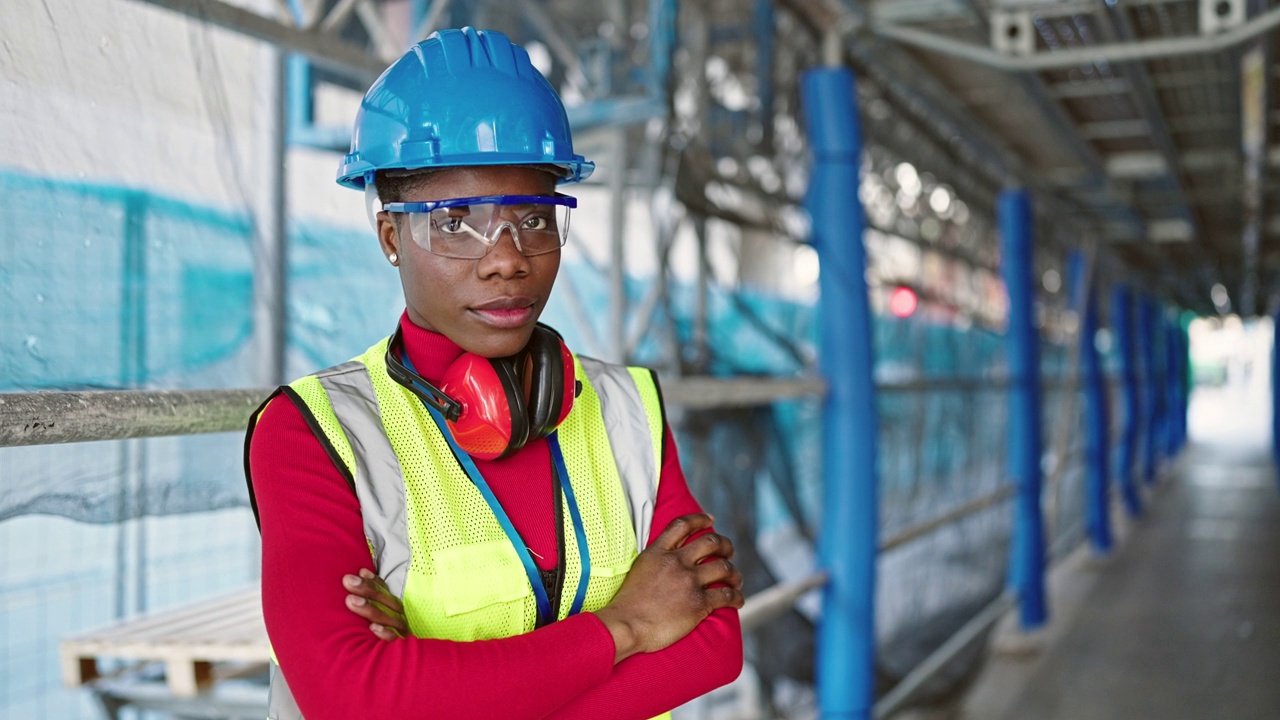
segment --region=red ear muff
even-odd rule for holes
[[[486,358],[466,352],[452,363],[442,377],[439,390],[463,407],[458,417],[446,421],[460,448],[476,459],[493,460],[508,456],[532,440],[550,435],[569,414],[577,391],[573,357],[559,334],[545,326],[537,325],[525,349],[515,355],[501,358]]]
[[[448,424],[460,448],[473,457],[483,460],[495,460],[521,447],[527,442],[529,429],[524,399],[519,391],[520,383],[512,363],[489,359],[466,352],[446,369],[439,388],[442,392],[462,405],[462,411],[457,420],[449,420]]]

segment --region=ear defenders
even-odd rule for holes
[[[540,324],[535,327],[527,346],[511,357],[489,358],[465,352],[447,368],[437,389],[404,362],[398,330],[388,344],[387,363],[389,374],[442,414],[459,447],[477,460],[492,460],[507,457],[532,441],[549,435],[568,415],[578,391],[573,358],[560,335],[549,327]]]

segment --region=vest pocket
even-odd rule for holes
[[[584,611],[593,611],[599,609],[611,601],[624,582],[636,555],[621,563],[605,564],[593,563],[590,570],[587,598],[584,607]]]
[[[503,540],[453,547],[433,552],[431,556],[435,571],[435,592],[448,625],[457,633],[471,636],[464,639],[487,639],[511,636],[525,631],[525,604],[532,592],[527,576],[518,557],[508,541]]]

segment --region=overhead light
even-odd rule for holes
[[[992,47],[996,52],[1009,55],[1029,56],[1035,52],[1035,37],[1032,18],[1029,11],[997,11],[992,13],[990,18]]]
[[[1109,176],[1114,178],[1135,179],[1145,179],[1159,177],[1168,174],[1169,168],[1161,154],[1153,151],[1134,151],[1114,154],[1106,159],[1106,171]]]
[[[1201,33],[1207,35],[1215,34],[1238,27],[1244,24],[1246,17],[1245,0],[1200,0],[1199,6],[1200,26]]]
[[[918,299],[916,294],[911,288],[904,286],[898,286],[891,292],[888,305],[891,313],[898,318],[906,318],[912,315],[918,307]]]
[[[1149,241],[1156,243],[1187,242],[1191,241],[1193,237],[1192,227],[1189,221],[1179,218],[1163,219],[1150,221],[1147,225],[1147,237]]]
[[[1215,283],[1211,289],[1211,298],[1215,307],[1220,314],[1224,314],[1230,311],[1231,306],[1228,292],[1224,285],[1220,283]]]

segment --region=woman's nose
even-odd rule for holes
[[[487,252],[478,262],[478,270],[481,276],[496,275],[504,277],[513,277],[528,272],[529,262],[518,246],[515,228],[509,224],[505,224],[497,230],[497,234]]]

